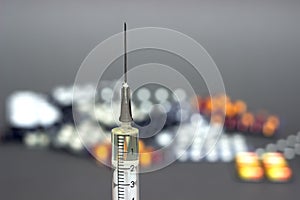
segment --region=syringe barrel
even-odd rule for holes
[[[130,125],[130,123],[122,123],[120,127],[112,129],[112,166],[114,171],[113,176],[113,183],[112,187],[113,191],[113,200],[139,200],[138,175],[139,156],[138,145],[138,130]]]

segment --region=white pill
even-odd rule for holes
[[[187,95],[186,94],[186,93],[183,89],[179,88],[174,91],[173,99],[176,101],[182,101],[186,100]]]
[[[255,149],[257,150],[255,151],[259,158],[260,157],[261,159],[262,156],[265,152],[266,151],[262,148],[257,148],[259,149]]]
[[[151,95],[151,94],[150,90],[144,87],[143,87],[139,89],[138,88],[137,94],[137,98],[141,101],[146,101],[150,99]]]
[[[170,132],[163,132],[159,133],[156,137],[156,141],[160,146],[164,147],[170,145],[172,142],[172,136]]]
[[[298,144],[295,144],[295,153],[298,155],[300,155],[300,144],[296,143]]]
[[[231,162],[233,159],[233,155],[231,151],[229,150],[224,150],[222,151],[221,152],[221,160],[224,162]]]
[[[24,138],[24,142],[27,147],[34,147],[36,146],[38,141],[37,136],[37,134],[35,133],[27,133]]]
[[[213,150],[207,154],[206,158],[208,162],[217,162],[219,158],[216,150],[215,149]]]
[[[107,87],[106,87],[102,89],[101,92],[101,98],[106,102],[110,102],[112,100],[113,90],[111,88]]]
[[[287,145],[291,147],[293,147],[296,143],[296,139],[297,139],[295,135],[291,135],[287,137]]]
[[[276,152],[277,150],[276,145],[274,144],[268,144],[266,147],[266,151],[269,152]]]
[[[140,104],[140,108],[141,112],[149,114],[152,109],[153,105],[153,103],[149,101],[144,101]]]
[[[201,156],[201,151],[199,150],[191,150],[190,153],[191,160],[195,162],[199,162],[200,161],[202,157]]]
[[[283,152],[287,145],[287,142],[283,139],[281,139],[277,141],[276,146],[276,147],[278,150]]]
[[[167,89],[163,88],[160,88],[156,90],[155,93],[155,97],[158,102],[162,102],[166,101],[169,97],[169,91],[168,93]]]
[[[289,160],[293,159],[295,157],[295,153],[294,149],[290,148],[286,148],[284,151],[284,153],[283,153],[285,158]]]

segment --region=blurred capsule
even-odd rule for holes
[[[263,157],[262,162],[265,168],[266,172],[266,176],[270,181],[277,182],[285,182],[290,180],[291,178],[292,173],[291,170],[288,165],[287,162],[284,157],[281,153],[267,153],[263,155]]]
[[[262,163],[264,164],[265,168],[276,167],[283,167],[287,165],[287,163],[282,153],[274,152],[267,152],[269,153],[265,153],[262,158]]]
[[[231,102],[227,102],[226,106],[226,110],[225,114],[226,112],[225,116],[230,118],[235,116],[236,115],[236,111],[234,106]]]
[[[143,167],[149,167],[152,163],[152,152],[154,151],[152,147],[146,147],[142,153],[140,150],[140,165]]]
[[[233,105],[234,105],[235,113],[239,115],[240,115],[246,112],[247,110],[247,106],[245,102],[241,100],[237,100]]]
[[[258,120],[255,120],[253,124],[252,125],[251,127],[250,125],[249,131],[252,133],[258,133],[256,134],[261,133],[262,133],[263,125],[263,123]]]
[[[111,144],[107,143],[102,143],[95,145],[95,147],[93,148],[93,152],[96,157],[96,159],[102,162],[107,163],[108,163],[111,157]]]
[[[270,181],[279,182],[286,182],[290,180],[292,176],[292,173],[291,168],[287,167],[283,167],[277,168],[278,167],[274,167],[269,169],[268,169],[266,173],[267,176]]]
[[[253,126],[254,122],[254,118],[253,114],[249,113],[244,113],[241,117],[237,124],[237,128],[238,130],[243,132],[247,131],[250,126]]]
[[[237,126],[237,119],[235,118],[227,118],[225,119],[225,123],[224,125],[227,131],[232,131],[236,130]]]

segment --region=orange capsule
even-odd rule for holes
[[[230,102],[229,101],[226,105],[226,117],[234,117],[236,114],[235,108],[233,104]]]
[[[241,121],[243,125],[247,127],[251,126],[254,122],[254,118],[253,114],[252,114],[248,112],[249,113],[244,113],[242,116]]]
[[[264,136],[269,137],[274,135],[276,131],[276,127],[277,129],[276,125],[269,121],[265,122],[267,123],[264,123],[262,131]]]
[[[263,177],[264,173],[262,167],[257,166],[251,167],[245,166],[247,167],[240,167],[238,170],[238,174],[241,179],[247,181],[260,181]]]
[[[221,114],[213,114],[211,117],[211,121],[212,123],[223,124],[225,119],[223,115]]]
[[[208,97],[205,101],[204,104],[204,111],[203,109],[204,113],[204,114],[209,115],[211,114],[212,110],[212,102],[211,98]]]
[[[241,152],[237,154],[235,159],[237,172],[239,177],[243,180],[248,181],[258,181],[262,180],[264,173],[263,169],[259,160],[259,158],[256,153],[252,152]]]
[[[265,168],[276,167],[283,167],[288,165],[287,162],[282,154],[283,153],[274,152],[271,152],[263,154],[262,158],[262,162]]]
[[[287,167],[273,167],[266,170],[266,174],[269,180],[276,182],[283,182],[291,180],[292,172],[290,168],[286,166]]]
[[[234,108],[236,113],[240,115],[246,112],[247,110],[247,106],[245,102],[240,100],[237,100],[234,104]]]
[[[146,167],[150,166],[152,162],[152,153],[153,149],[150,147],[145,148],[145,151],[141,152],[140,155],[140,162],[141,166]]]
[[[277,127],[279,127],[280,123],[280,121],[278,117],[274,115],[272,115],[267,118],[267,122],[269,122],[273,124]]]
[[[139,145],[139,152],[144,152],[145,150],[145,145],[143,141],[141,140],[138,141]]]
[[[226,103],[231,101],[226,101],[227,97],[226,95],[218,95],[214,97],[212,101],[212,108],[213,112],[217,112],[220,111],[225,114],[225,111]]]
[[[109,159],[110,155],[110,148],[109,144],[101,144],[97,145],[94,149],[94,153],[97,159],[101,161],[107,161]]]
[[[231,102],[231,100],[229,96],[225,94],[219,94],[221,95],[216,95],[216,97],[215,98],[222,102],[224,102],[224,104],[230,102]]]
[[[235,160],[237,167],[248,166],[260,166],[260,163],[259,158],[256,153],[252,152],[241,152],[237,154]]]

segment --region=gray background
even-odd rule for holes
[[[127,21],[130,28],[149,26],[156,26],[174,29],[189,35],[203,45],[217,64],[222,74],[227,91],[232,97],[246,100],[251,110],[263,108],[279,115],[284,121],[282,135],[294,134],[298,129],[300,97],[299,93],[300,33],[299,21],[300,13],[300,1],[292,0],[279,1],[275,0],[229,1],[216,0],[198,1],[122,1],[66,0],[39,1],[27,0],[0,0],[0,7],[0,103],[0,120],[1,130],[5,126],[4,115],[5,99],[12,91],[26,89],[48,93],[54,86],[72,84],[77,70],[85,57],[93,47],[108,37],[121,31],[123,21]],[[110,171],[102,167],[98,167],[93,163],[53,152],[31,151],[17,145],[0,145],[0,192],[7,199],[108,199],[110,195]],[[231,165],[189,164],[177,164],[160,171],[141,176],[142,199],[198,199],[202,198],[209,199],[295,199],[299,196],[297,176],[294,183],[285,185],[263,184],[239,184],[232,180]],[[292,165],[299,169],[299,160],[295,160]],[[134,65],[133,56],[130,64]]]

